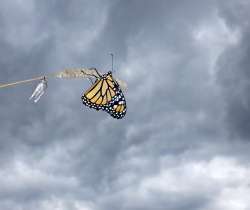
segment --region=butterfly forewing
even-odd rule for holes
[[[84,94],[89,100],[92,99],[99,90],[101,86],[102,82],[101,80],[97,80],[91,88]]]

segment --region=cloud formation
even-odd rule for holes
[[[125,93],[129,110],[123,120],[114,120],[104,112],[94,112],[81,104],[81,94],[90,85],[85,80],[48,80],[48,90],[37,104],[30,103],[28,98],[36,84],[1,90],[0,114],[1,118],[0,159],[0,209],[15,210],[47,209],[98,210],[124,209],[129,210],[144,209],[198,210],[219,209],[241,210],[249,208],[249,166],[248,162],[249,136],[248,58],[249,16],[250,5],[245,1],[202,1],[194,0],[186,2],[170,1],[99,1],[40,1],[26,0],[2,1],[0,8],[0,23],[2,31],[0,35],[0,52],[1,76],[0,82],[12,81],[55,71],[69,67],[96,67],[104,72],[110,69],[109,51],[115,53],[115,75],[128,83],[128,89]]]

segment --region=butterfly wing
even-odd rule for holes
[[[95,83],[83,94],[82,98],[83,104],[84,104],[89,107],[98,110],[102,109],[103,110],[107,112],[113,117],[119,119],[125,116],[126,112],[126,102],[123,94],[118,84],[113,78],[111,72],[107,73],[109,74],[104,75],[99,79],[97,79]]]
[[[103,83],[103,79],[97,79],[95,83],[83,94],[82,98],[83,104],[84,104],[89,107],[94,109],[99,110],[103,108],[103,99],[104,99],[101,93]]]
[[[124,96],[122,92],[119,87],[117,93],[114,98],[107,106],[105,110],[106,111],[113,117],[119,119],[123,118],[125,116],[127,107],[126,106],[126,101]]]

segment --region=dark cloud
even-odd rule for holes
[[[249,115],[250,117],[249,106],[250,102],[249,93],[250,88],[249,79],[249,66],[250,47],[248,38],[250,33],[250,29],[247,23],[249,16],[248,14],[249,10],[249,3],[242,1],[236,3],[231,0],[220,12],[221,16],[232,30],[236,31],[240,34],[236,43],[229,46],[227,48],[220,57],[218,61],[218,79],[223,89],[223,94],[225,101],[226,115],[226,119],[228,126],[228,128],[234,139],[238,137],[239,138],[249,139],[250,126]],[[238,9],[231,9],[236,8]]]
[[[193,0],[188,2],[168,1],[74,1],[45,1],[37,2],[29,1],[3,1],[0,6],[0,23],[2,30],[0,37],[0,45],[1,83],[30,77],[59,70],[67,67],[94,66],[104,72],[111,68],[108,52],[115,52],[115,76],[128,82],[128,89],[125,93],[129,110],[123,120],[114,120],[105,113],[88,109],[81,102],[80,96],[89,85],[88,81],[49,79],[47,92],[36,105],[27,100],[36,84],[25,85],[0,90],[1,97],[0,110],[1,117],[0,160],[0,209],[47,209],[99,210],[112,209],[193,209],[239,209],[239,205],[249,207],[248,197],[236,195],[249,194],[248,184],[249,170],[246,157],[242,158],[241,154],[247,154],[249,146],[235,137],[233,142],[228,141],[229,129],[241,137],[248,135],[247,98],[247,24],[240,21],[246,19],[241,9],[241,3]],[[232,204],[224,202],[232,199]],[[236,91],[234,85],[240,87]],[[245,6],[244,11],[250,10]]]

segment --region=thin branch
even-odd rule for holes
[[[0,84],[0,88],[6,88],[4,87],[14,86],[19,84],[28,83],[34,81],[40,80],[44,78],[44,76],[39,76],[41,77],[36,77],[31,79],[23,80],[15,82],[3,84]]]

